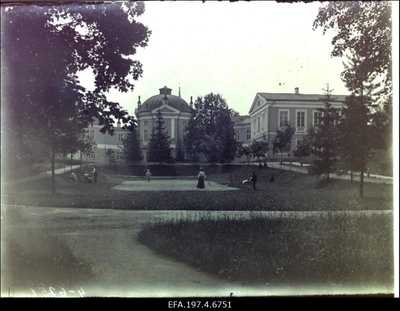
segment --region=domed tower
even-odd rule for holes
[[[183,142],[183,138],[184,130],[191,117],[191,113],[193,109],[188,103],[179,96],[172,95],[172,89],[165,86],[159,89],[159,94],[150,97],[141,104],[140,95],[135,111],[138,127],[139,138],[141,142],[141,145],[144,161],[146,161],[148,145],[155,122],[157,113],[160,109],[163,118],[165,122],[165,126],[170,138],[172,151],[172,156],[175,157],[178,142]]]

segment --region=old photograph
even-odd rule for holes
[[[234,308],[234,298],[291,297],[398,297],[398,192],[398,136],[398,53],[398,3],[391,1],[142,1],[1,1],[1,298],[78,298],[83,297],[170,298],[167,308]]]

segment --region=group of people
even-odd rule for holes
[[[200,170],[197,176],[198,183],[197,184],[197,188],[200,189],[204,189],[205,187],[205,183],[206,175],[203,168],[201,167],[200,166]],[[252,183],[253,189],[256,190],[257,178],[255,171],[253,171],[253,173],[251,177],[243,182],[244,183]],[[146,178],[149,183],[152,175],[149,169],[147,169],[145,175]],[[273,182],[276,180],[275,179],[273,174],[272,173],[269,179],[268,178],[269,182]]]
[[[198,179],[197,188],[200,189],[204,189],[205,187],[205,183],[206,175],[203,169],[204,168],[200,168],[200,170],[198,174]],[[147,169],[145,173],[145,178],[146,178],[149,183],[152,175],[150,169]]]
[[[252,176],[248,179],[245,180],[241,183],[246,184],[252,184],[254,190],[257,190],[256,186],[257,182],[257,178],[258,179],[255,171],[254,170]],[[274,176],[272,173],[270,177],[268,180],[270,182],[274,182],[275,180]]]
[[[87,183],[93,183],[91,182],[97,183],[97,178],[98,174],[96,169],[93,165],[92,170],[90,173],[87,169],[83,175],[84,177],[84,182]],[[76,182],[78,182],[79,181],[76,173],[74,172],[73,171],[70,175],[70,179]]]
[[[93,183],[91,182],[97,183],[97,171],[94,165],[90,174],[89,171],[85,171],[84,176],[85,183]],[[197,184],[197,188],[200,189],[204,189],[205,187],[205,183],[206,175],[203,168],[201,166],[197,178],[198,182]],[[254,190],[258,190],[256,189],[257,179],[258,179],[255,171],[253,171],[253,173],[251,177],[243,182],[244,183],[251,183],[253,187]],[[146,178],[148,182],[150,182],[152,174],[151,175],[150,169],[147,169],[145,173],[145,178]],[[75,172],[71,172],[70,178],[74,181],[79,181]],[[269,179],[270,183],[275,181],[275,179],[272,173]]]

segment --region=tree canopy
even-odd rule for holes
[[[355,53],[360,56],[361,62],[357,69],[356,75],[376,78],[382,81],[384,91],[383,96],[390,96],[392,93],[392,24],[391,11],[392,7],[390,1],[336,1],[332,2],[327,2],[322,4],[313,25],[313,29],[322,28],[324,35],[328,30],[333,29],[336,33],[332,40],[333,49],[331,53],[332,57],[340,57],[344,56],[349,52]],[[342,75],[346,80],[347,71],[345,70]]]
[[[129,2],[117,3],[110,2],[106,3],[86,4],[12,4],[2,6],[2,70],[4,74],[2,81],[3,100],[11,117],[24,120],[24,125],[44,125],[43,119],[47,120],[52,117],[58,120],[73,117],[92,122],[98,119],[104,131],[113,129],[114,117],[127,123],[130,119],[117,103],[107,101],[105,93],[113,87],[125,92],[134,88],[133,80],[137,80],[142,73],[142,65],[137,61],[133,60],[131,56],[135,54],[137,48],[146,46],[150,32],[143,24],[135,22],[134,18],[144,13],[144,4]],[[91,68],[95,77],[95,90],[89,91],[80,86],[76,73],[87,68]]]
[[[293,128],[289,123],[287,123],[284,129],[277,129],[276,131],[277,133],[273,140],[273,149],[277,150],[279,151],[281,155],[281,160],[282,158],[282,152],[286,152],[285,151],[289,152],[291,149],[291,143],[295,130],[294,126]]]
[[[14,3],[2,4],[1,9],[2,25],[1,29],[2,103],[2,118],[7,121],[2,123],[2,128],[9,151],[23,159],[28,151],[29,142],[41,143],[54,153],[63,151],[63,147],[74,135],[66,135],[75,129],[80,130],[96,120],[103,126],[101,131],[113,133],[114,120],[120,120],[128,127],[134,126],[134,119],[116,103],[106,100],[106,94],[112,87],[124,92],[134,87],[133,81],[138,79],[142,73],[142,65],[132,58],[137,48],[146,46],[151,32],[143,25],[134,19],[144,13],[144,3],[122,2],[78,3]],[[77,73],[91,67],[95,78],[95,90],[88,90],[80,86]]]
[[[198,97],[195,103],[195,109],[192,114],[192,118],[189,120],[184,139],[185,148],[189,155],[194,156],[199,153],[203,153],[211,163],[222,162],[229,163],[234,159],[238,149],[238,145],[236,140],[231,117],[239,114],[228,107],[227,103],[220,94],[209,93],[203,97]]]

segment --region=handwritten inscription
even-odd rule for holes
[[[85,292],[82,287],[76,290],[77,289],[72,290],[68,289],[66,289],[62,287],[58,289],[55,288],[51,286],[47,288],[43,287],[39,287],[35,289],[31,288],[34,297],[44,297],[48,298],[65,297],[85,297]]]

